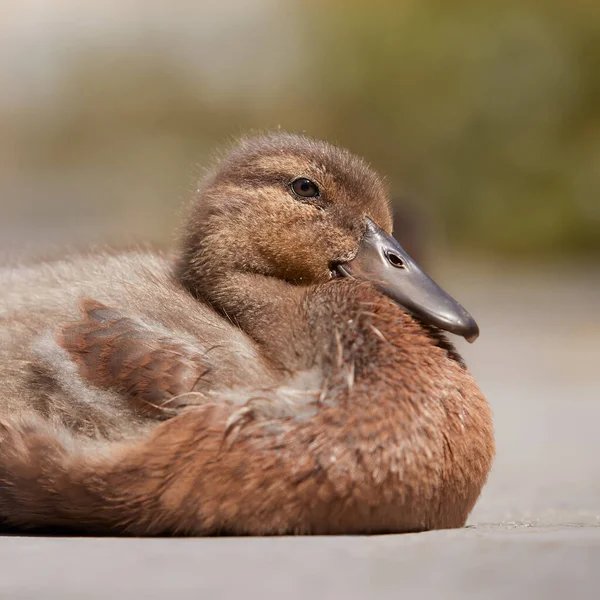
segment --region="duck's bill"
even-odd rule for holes
[[[464,337],[469,342],[475,341],[479,334],[479,328],[472,316],[455,300],[435,283],[412,259],[395,239],[380,228],[367,217],[367,229],[355,259],[336,267],[341,275],[372,282],[377,288],[425,323]]]

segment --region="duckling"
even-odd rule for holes
[[[93,533],[146,535],[169,534],[337,534],[407,532],[463,526],[486,480],[495,450],[489,407],[466,366],[441,330],[475,339],[479,328],[467,311],[433,282],[391,236],[392,222],[387,194],[381,180],[362,160],[342,149],[298,135],[278,133],[242,140],[202,183],[183,226],[178,257],[142,250],[73,255],[60,260],[0,269],[0,499],[0,522],[19,528],[60,527]]]

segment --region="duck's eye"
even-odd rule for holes
[[[312,198],[319,197],[320,193],[318,186],[314,182],[309,179],[305,178],[299,178],[294,180],[291,184],[291,188],[294,194],[300,197],[307,198]]]

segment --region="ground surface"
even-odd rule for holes
[[[479,320],[483,334],[474,346],[459,345],[494,409],[497,438],[497,459],[487,487],[466,529],[397,536],[308,538],[126,539],[0,537],[0,598],[232,598],[402,598],[404,593],[419,598],[600,598],[600,509],[600,271],[568,275],[568,269],[557,268],[545,275],[523,275],[479,273],[444,278],[444,282]]]

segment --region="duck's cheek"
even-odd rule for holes
[[[319,240],[309,235],[309,231],[288,227],[281,229],[275,237],[257,246],[258,254],[260,255],[263,266],[261,271],[275,277],[291,282],[303,284],[309,284],[325,282],[329,279],[329,260],[328,255]]]
[[[359,239],[355,239],[353,236],[333,231],[322,238],[323,247],[323,251],[329,258],[329,264],[336,263],[344,263],[350,261],[356,255],[359,243]]]

